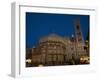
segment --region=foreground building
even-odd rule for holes
[[[88,54],[84,48],[85,44],[82,34],[80,23],[78,20],[76,23],[75,21],[75,37],[73,34],[71,38],[67,37],[62,37],[56,34],[51,34],[47,36],[43,37],[39,40],[39,44],[35,47],[32,48],[32,62],[33,66],[37,66],[42,65],[47,66],[62,65],[78,64],[80,64],[80,59],[85,56],[88,56]]]

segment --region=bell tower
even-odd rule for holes
[[[75,22],[75,29],[76,41],[78,43],[84,43],[84,41],[81,29],[80,20],[78,18]]]
[[[78,18],[75,22],[75,31],[76,43],[76,56],[78,59],[86,54],[86,51],[84,49],[84,44],[85,46],[84,39],[82,33],[80,21]]]

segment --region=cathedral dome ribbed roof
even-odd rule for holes
[[[42,42],[50,41],[61,42],[65,44],[65,42],[64,38],[58,35],[53,33],[54,34],[51,34],[42,38],[41,38],[39,42],[41,43]]]

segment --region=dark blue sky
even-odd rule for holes
[[[89,16],[87,15],[82,15],[66,14],[61,14],[45,13],[37,13],[27,12],[26,15],[26,47],[29,48],[30,48],[36,45],[41,37],[46,36],[52,33],[59,34],[57,35],[71,37],[72,33],[73,35],[75,31],[74,28],[75,24],[75,20],[80,19],[81,27],[84,38],[85,40],[86,38],[88,33],[89,27]]]

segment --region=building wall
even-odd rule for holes
[[[40,44],[39,45],[38,50],[37,51],[39,52],[35,52],[36,50],[36,48],[34,48],[32,53],[33,55],[32,54],[33,57],[32,59],[34,63],[34,61],[37,63],[41,63],[41,59],[42,61],[42,63],[45,64],[49,65],[63,63],[65,61],[64,57],[65,55],[66,47],[63,43],[54,41],[46,41],[48,42],[44,42]]]
[[[56,37],[57,39],[54,38],[54,34],[53,36],[48,36],[51,38],[46,37],[48,38],[43,38],[43,42],[41,39],[41,41],[37,47],[32,49],[32,60],[33,64],[40,65],[38,64],[49,65],[57,65],[66,64],[70,64],[71,61],[76,61],[80,60],[80,58],[86,54],[86,51],[84,49],[84,44],[82,43],[77,43],[75,38],[73,36],[70,40],[70,38],[62,38],[62,37],[58,38],[59,37],[58,36]],[[59,41],[58,39],[59,39],[61,39]]]

